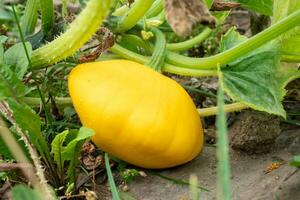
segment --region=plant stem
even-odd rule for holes
[[[300,9],[282,20],[258,34],[234,47],[228,50],[216,55],[204,58],[191,58],[174,53],[170,52],[167,55],[167,62],[174,65],[197,69],[216,69],[218,65],[224,65],[244,55],[274,39],[283,33],[291,29],[300,24]]]
[[[187,76],[195,76],[199,77],[204,76],[217,76],[218,74],[216,70],[206,70],[192,69],[181,67],[179,67],[165,63],[163,67],[162,66],[162,71],[165,72],[173,73],[175,74]],[[114,45],[114,46],[110,48],[110,51],[124,58],[138,62],[144,64],[148,62],[150,58],[133,52],[117,44]]]
[[[72,101],[70,97],[61,97],[59,98],[55,98],[55,100],[56,104],[60,107],[65,107],[74,105],[72,103]],[[24,97],[24,102],[30,106],[33,107],[40,106],[42,104],[42,100],[39,98],[30,97],[26,97],[25,99]]]
[[[118,17],[122,16],[127,12],[128,12],[130,8],[129,7],[128,5],[124,5],[120,7],[115,10],[112,14],[114,16],[118,16]]]
[[[234,103],[230,104],[224,105],[224,111],[227,112],[231,112],[240,111],[248,108],[248,106],[242,103]],[[217,107],[213,107],[207,108],[197,109],[200,116],[202,117],[213,116],[217,114],[219,108],[216,106]]]
[[[52,34],[52,31],[54,23],[54,13],[53,4],[53,0],[40,0],[41,9],[42,19],[42,28],[44,35],[49,36]]]
[[[217,143],[217,150],[216,148],[217,156],[217,199],[220,200],[230,200],[231,198],[231,193],[230,170],[230,162],[229,153],[228,134],[226,116],[224,108],[224,95],[222,86],[221,83],[218,92],[218,111],[216,121],[216,125],[217,129],[216,133]]]
[[[79,15],[70,25],[69,29],[64,33],[60,36],[51,42],[44,46],[34,51],[32,55],[32,68],[41,68],[46,66],[57,62],[62,60],[76,52],[85,42],[87,42],[96,31],[97,30],[109,11],[111,2],[111,0],[90,0],[85,8]]]
[[[145,15],[147,18],[151,18],[157,16],[164,8],[164,1],[162,0],[156,0],[152,5],[148,11],[147,11]]]
[[[126,14],[121,20],[118,25],[117,31],[120,32],[124,32],[134,27],[137,23],[145,14],[151,6],[154,1],[155,0],[136,0],[130,9]]]
[[[22,30],[25,32],[22,32],[26,35],[32,34],[34,32],[36,25],[38,17],[38,0],[28,0],[26,4],[25,11],[21,25],[22,25]]]
[[[156,40],[154,49],[150,61],[146,64],[156,71],[160,73],[161,73],[161,69],[164,64],[165,59],[166,55],[166,41],[165,36],[160,30],[156,28],[152,28],[151,30],[155,33]]]
[[[171,51],[184,51],[189,49],[193,47],[198,44],[199,44],[203,41],[211,34],[212,30],[209,28],[205,28],[200,34],[195,37],[190,39],[183,42],[175,43],[168,43],[167,45],[167,49]]]

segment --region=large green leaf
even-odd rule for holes
[[[43,198],[39,196],[37,192],[31,189],[24,185],[18,185],[14,187],[13,187],[11,191],[12,193],[12,200],[39,200]]]
[[[225,0],[228,1],[232,1],[240,3],[242,6],[249,9],[260,13],[266,15],[271,16],[273,13],[273,0]]]
[[[300,61],[300,28],[299,26],[295,28],[282,35],[279,39],[279,40],[281,47],[281,52],[283,56],[284,57],[288,60],[292,60]],[[280,20],[284,18],[290,14],[300,9],[300,1],[298,0],[274,0],[274,16],[271,23],[275,23]]]
[[[9,98],[5,100],[7,102],[15,120],[18,125],[22,130],[28,134],[31,143],[36,147],[40,154],[47,163],[51,158],[50,157],[50,153],[47,142],[46,141],[41,131],[41,122],[39,117],[29,106],[22,102],[13,98]]]
[[[285,117],[286,114],[281,103],[286,92],[284,88],[288,82],[300,76],[300,73],[294,68],[284,68],[280,67],[278,49],[276,44],[271,43],[255,50],[233,62],[227,65],[222,67],[220,79],[223,85],[224,89],[233,100],[242,102],[252,108],[258,110],[263,111]],[[221,50],[225,50],[235,45],[240,41],[244,40],[233,28],[222,38],[221,45]]]
[[[5,65],[1,65],[3,66],[0,66],[0,101],[8,97],[13,97],[17,98],[25,96],[29,91],[27,87],[24,85],[22,83],[14,73],[14,72]]]
[[[22,79],[28,68],[29,64],[28,60],[24,47],[22,43],[18,43],[8,49],[4,54],[4,60],[5,64],[11,67],[19,79]],[[32,52],[32,48],[30,43],[28,41],[26,44],[26,48],[30,58]]]

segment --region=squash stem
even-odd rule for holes
[[[226,112],[230,112],[241,111],[241,110],[249,108],[248,106],[240,102],[236,103],[235,103],[224,105],[224,111]],[[217,107],[213,107],[207,108],[197,109],[200,116],[202,117],[213,116],[217,114],[219,108],[216,106]]]
[[[164,1],[162,0],[156,0],[152,5],[148,11],[147,11],[145,15],[147,18],[151,18],[156,16],[159,15],[164,8]]]
[[[168,63],[165,63],[162,68],[163,73],[164,72],[167,72],[179,75],[190,76],[200,77],[203,76],[218,76],[217,70],[206,70],[192,69],[181,67],[175,66]],[[144,64],[149,62],[150,58],[133,52],[117,44],[114,45],[114,46],[110,48],[110,51],[124,58],[138,62]]]
[[[207,28],[205,28],[200,34],[195,37],[185,41],[177,43],[168,43],[167,45],[167,49],[171,51],[184,51],[189,49],[193,47],[198,44],[199,44],[203,41],[211,34],[212,30],[213,29]]]
[[[196,69],[216,69],[218,65],[224,65],[244,55],[274,39],[283,33],[291,29],[300,24],[300,9],[287,17],[268,28],[244,42],[228,50],[216,55],[204,58],[192,58],[188,57],[172,52],[168,52],[166,61],[171,64],[184,67]]]
[[[136,0],[130,9],[120,21],[118,25],[117,31],[120,32],[124,32],[134,27],[137,23],[145,14],[149,9],[153,3],[155,1],[153,0]]]
[[[164,64],[164,63],[166,56],[166,41],[165,36],[160,30],[156,28],[152,28],[151,30],[155,33],[156,40],[154,49],[150,61],[146,64],[156,71],[160,73],[161,73],[161,69]]]
[[[53,64],[62,60],[66,58],[74,53],[86,42],[87,42],[96,31],[108,13],[111,5],[111,0],[90,0],[86,7],[70,25],[69,29],[64,33],[60,36],[51,42],[44,46],[34,51],[31,59],[32,67],[37,69]]]

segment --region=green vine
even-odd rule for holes
[[[32,55],[32,60],[31,60],[33,68],[41,68],[55,63],[66,58],[74,53],[86,42],[87,42],[96,31],[97,30],[109,11],[111,2],[111,0],[105,0],[101,1],[97,0],[90,0],[85,8],[75,20],[71,23],[69,28],[67,31],[50,43],[34,51]]]
[[[196,69],[216,69],[218,64],[224,65],[240,57],[265,44],[274,39],[283,33],[291,29],[300,24],[300,9],[292,14],[275,24],[267,29],[256,35],[244,42],[228,50],[216,55],[204,58],[192,58],[180,55],[172,52],[168,52],[166,60],[171,64]]]
[[[134,4],[133,4],[131,8],[120,21],[118,25],[117,31],[120,32],[124,32],[134,27],[137,23],[145,14],[149,9],[153,3],[155,1],[153,0],[136,0]]]

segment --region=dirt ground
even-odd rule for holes
[[[287,162],[291,157],[299,151],[300,135],[300,129],[284,130],[277,139],[274,145],[269,153],[257,154],[249,155],[240,151],[230,150],[231,160],[232,181],[233,199],[236,200],[295,200],[300,199],[300,174],[295,167],[289,166]],[[211,191],[207,192],[202,190],[201,199],[210,200],[216,199],[216,162],[215,158],[216,151],[215,147],[209,146],[205,146],[203,152],[193,161],[185,165],[176,168],[160,171],[161,174],[176,179],[189,180],[190,175],[193,174],[197,176],[201,186]],[[130,185],[129,190],[133,197],[139,200],[185,200],[189,199],[189,187],[175,184],[169,181],[148,173],[147,178],[139,177]],[[274,162],[280,163],[280,167],[268,173],[265,170]]]

